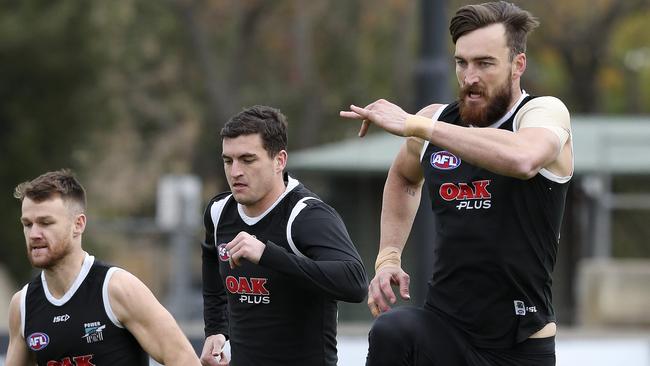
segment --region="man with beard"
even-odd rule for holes
[[[520,88],[520,79],[526,67],[526,36],[539,22],[529,13],[506,1],[461,7],[451,20],[450,31],[455,47],[456,72],[460,88],[458,101],[447,105],[431,104],[413,116],[386,100],[379,100],[363,108],[352,105],[350,111],[341,111],[341,117],[363,120],[359,135],[363,137],[371,124],[407,138],[391,167],[385,185],[382,210],[380,246],[375,267],[375,276],[369,287],[368,306],[376,319],[370,332],[367,365],[555,365],[555,319],[551,296],[551,275],[556,258],[567,187],[573,172],[573,158],[569,113],[561,101],[552,97],[532,97]],[[424,307],[401,307],[388,311],[397,299],[391,286],[398,285],[401,298],[408,299],[409,275],[401,269],[400,258],[418,207],[422,184],[426,185],[436,219],[434,268]]]
[[[10,304],[9,320],[10,338],[6,361],[7,366],[39,365],[48,366],[132,365],[150,365],[147,353],[163,365],[200,365],[198,358],[188,341],[172,317],[142,282],[126,271],[103,264],[82,249],[81,242],[86,223],[86,205],[85,190],[69,170],[60,170],[47,173],[17,186],[13,195],[22,202],[21,220],[26,242],[28,258],[33,267],[42,269],[41,273],[14,295]]]

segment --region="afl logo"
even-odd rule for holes
[[[461,160],[453,154],[447,151],[439,151],[432,155],[430,160],[432,167],[442,170],[451,170],[456,168],[461,165]]]
[[[33,350],[34,351],[38,351],[44,349],[49,343],[49,337],[47,334],[38,332],[37,333],[33,333],[29,336],[27,340],[29,348]]]
[[[218,246],[218,251],[219,257],[221,261],[229,261],[229,259],[230,259],[228,250],[226,248],[226,243],[223,243]]]

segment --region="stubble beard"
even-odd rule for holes
[[[506,113],[510,104],[512,96],[512,87],[511,78],[509,75],[504,84],[495,89],[494,95],[488,95],[485,89],[475,84],[464,87],[459,91],[459,109],[461,120],[461,124],[465,126],[485,127],[494,123]],[[483,106],[473,106],[465,101],[469,93],[480,93],[487,101],[487,105]]]
[[[54,267],[61,262],[65,257],[71,253],[72,244],[68,241],[67,243],[58,243],[55,247],[60,247],[60,249],[56,250],[48,242],[47,250],[47,254],[35,258],[32,253],[28,251],[28,258],[30,263],[34,268],[43,269],[50,269]]]

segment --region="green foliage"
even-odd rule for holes
[[[0,250],[0,259],[16,277],[24,278],[28,272],[28,266],[24,256],[25,245],[21,233],[19,203],[12,196],[14,186],[45,171],[65,167],[77,168],[79,164],[74,155],[84,148],[84,139],[92,125],[87,122],[92,116],[92,87],[95,79],[98,60],[87,49],[89,28],[85,18],[86,7],[74,1],[63,1],[55,2],[30,0],[18,2],[5,2],[0,18],[0,110],[0,203],[5,209],[0,212],[0,230],[3,234]]]

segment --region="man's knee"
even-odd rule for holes
[[[369,341],[372,342],[380,339],[384,341],[403,341],[410,337],[414,333],[416,324],[413,313],[399,309],[395,309],[380,315],[374,322],[369,333]]]

